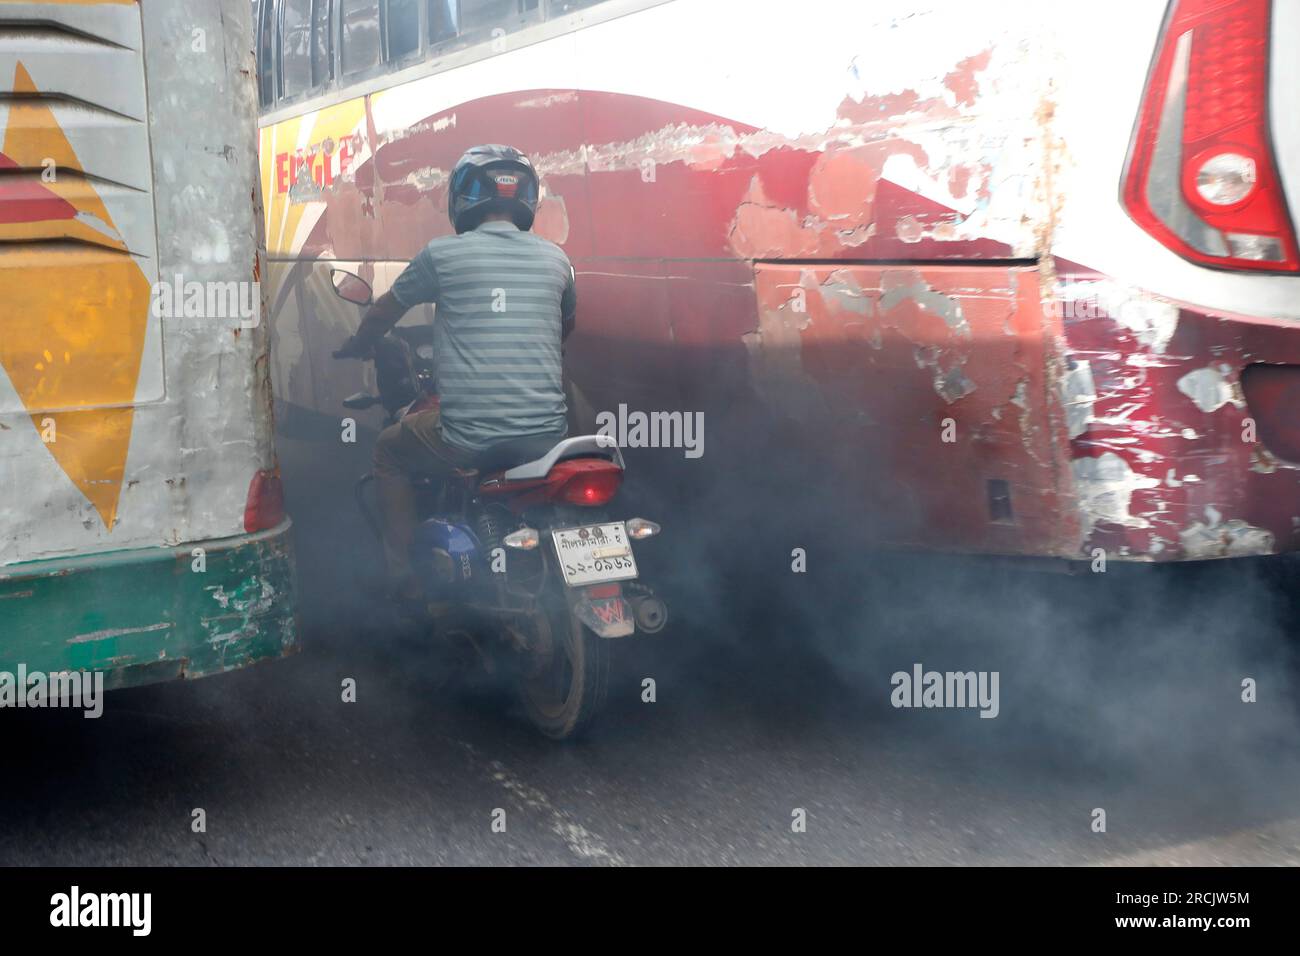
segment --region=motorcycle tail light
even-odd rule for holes
[[[532,506],[546,502],[562,502],[582,506],[594,507],[606,504],[615,496],[622,482],[623,468],[604,458],[579,458],[560,462],[554,466],[544,479],[533,479],[522,481],[489,480],[479,489],[482,494],[504,497],[509,507],[518,514]]]
[[[611,501],[621,486],[623,471],[616,466],[610,465],[606,468],[585,470],[568,479],[561,487],[559,497],[565,502],[581,506],[601,506]]]
[[[1161,36],[1141,106],[1123,184],[1123,203],[1134,220],[1163,244],[1190,261],[1229,269],[1300,272],[1300,255],[1271,140],[1268,96],[1271,0],[1174,0]]]
[[[278,525],[285,519],[283,488],[278,470],[263,470],[257,472],[251,481],[246,501],[244,520],[245,532],[252,533],[269,529]]]

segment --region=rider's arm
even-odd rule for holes
[[[371,347],[392,329],[408,310],[390,290],[376,300],[364,316],[355,338],[356,342],[363,348]]]
[[[360,328],[352,340],[355,350],[363,354],[367,352],[395,326],[410,308],[423,303],[436,302],[439,290],[436,271],[432,263],[432,258],[427,248],[418,254],[396,280],[391,290],[378,298],[364,316]]]
[[[566,339],[576,326],[576,307],[577,303],[575,278],[572,266],[570,266],[570,275],[561,299],[562,340]]]

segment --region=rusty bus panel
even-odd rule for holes
[[[878,513],[893,516],[882,544],[1014,554],[1059,553],[1069,532],[1068,487],[1059,486],[1059,456],[1064,449],[1063,406],[1049,376],[1060,328],[1040,308],[1037,270],[1031,267],[909,266],[818,266],[761,264],[755,269],[760,326],[748,339],[754,379],[765,402],[812,433],[829,436],[839,447],[857,450],[856,475],[864,484],[847,492],[871,498]]]

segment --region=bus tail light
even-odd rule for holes
[[[1271,0],[1173,0],[1148,80],[1124,177],[1123,200],[1130,217],[1166,246],[1191,261],[1222,268],[1287,272],[1300,271],[1300,256],[1271,141],[1268,94]]]
[[[282,482],[278,470],[264,470],[256,472],[251,482],[248,493],[244,518],[244,525],[246,533],[253,533],[275,527],[284,520],[285,514]]]

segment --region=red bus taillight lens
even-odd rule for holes
[[[278,470],[264,470],[256,473],[249,487],[244,518],[244,524],[247,534],[272,528],[281,523],[285,516],[282,484]]]
[[[1124,179],[1123,204],[1135,221],[1169,248],[1197,263],[1234,269],[1300,272],[1295,231],[1284,196],[1270,137],[1268,98],[1271,0],[1173,0],[1146,89]]]

